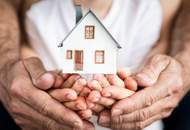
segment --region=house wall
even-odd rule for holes
[[[62,63],[60,67],[61,68],[62,68],[64,73],[97,73],[111,74],[116,73],[116,63],[117,51],[117,47],[113,40],[111,38],[103,28],[94,17],[92,14],[88,14],[90,15],[86,16],[73,31],[65,41],[64,40],[63,46],[60,50],[62,55]],[[76,72],[74,69],[74,50],[83,50],[84,52],[83,71],[78,71]],[[93,39],[85,39],[85,25],[94,25],[95,27],[95,38]],[[95,51],[97,50],[105,50],[105,63],[103,64],[95,64]],[[73,50],[73,59],[71,60],[67,60],[66,57],[66,51],[69,50]]]

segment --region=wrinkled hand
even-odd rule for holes
[[[146,87],[132,96],[126,99],[120,101],[114,105],[111,112],[107,111],[102,112],[101,117],[99,121],[100,124],[104,124],[104,126],[110,127],[115,130],[137,130],[142,129],[154,122],[158,120],[169,116],[182,98],[185,94],[185,89],[183,83],[183,69],[180,63],[176,60],[170,57],[162,55],[157,55],[152,58],[136,76],[137,81],[139,86]]]
[[[36,58],[32,58],[21,61],[19,61],[11,66],[10,68],[6,68],[1,71],[1,83],[0,90],[1,100],[15,121],[22,129],[29,130],[54,130],[58,129],[67,130],[73,130],[73,128],[77,128],[83,130],[90,129],[94,129],[92,125],[89,122],[83,121],[80,118],[76,113],[68,109],[63,105],[52,98],[48,93],[44,91],[52,87],[56,87],[60,85],[63,81],[57,76],[51,72],[46,72],[40,60]]]

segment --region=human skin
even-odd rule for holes
[[[135,77],[137,81],[138,85],[144,87],[144,89],[136,93],[132,96],[126,99],[124,99],[115,104],[112,109],[111,112],[107,111],[102,112],[101,117],[100,115],[99,123],[106,127],[110,127],[115,130],[137,130],[142,129],[154,122],[158,120],[169,116],[176,107],[180,101],[186,94],[189,90],[190,83],[189,79],[190,73],[189,69],[190,67],[190,63],[189,59],[190,53],[189,34],[187,30],[181,38],[182,44],[181,42],[180,50],[176,53],[174,57],[169,56],[165,55],[157,55],[150,57],[142,69],[137,73]],[[168,20],[172,18],[179,6],[181,1],[176,0],[171,2],[167,1],[162,1],[163,7],[166,12],[171,12],[165,16]],[[186,19],[176,27],[180,28],[184,28],[189,29],[189,23],[185,22],[187,19],[187,15],[185,15],[183,10],[183,14],[179,16],[180,22],[182,19]],[[187,1],[183,4],[183,9],[188,12],[189,5]],[[182,30],[178,29],[179,30],[183,32]]]
[[[166,43],[162,41],[163,42],[161,42],[157,44],[156,45],[153,49],[149,55],[151,56],[152,55],[158,53],[165,53],[167,47],[167,43]],[[103,97],[104,100],[100,100],[99,104],[101,104],[100,108],[101,107],[105,104],[105,108],[106,107],[110,106],[115,102],[114,99],[108,98]],[[87,6],[87,2],[86,4],[87,1],[83,1],[82,4],[82,5]],[[106,89],[108,90],[106,91],[110,91],[113,92],[113,90],[111,87]],[[104,15],[100,15],[103,17],[104,17]],[[99,14],[103,14],[105,13],[101,13]],[[73,108],[71,109],[75,109],[77,108]],[[102,77],[101,81],[103,79]],[[168,30],[163,30],[166,31]],[[122,90],[117,90],[120,91]],[[72,105],[73,107],[73,102]],[[103,85],[102,87],[104,87]],[[108,84],[108,81],[107,82]],[[68,104],[67,105],[68,107]]]
[[[62,105],[62,107],[53,99],[43,91],[52,87],[51,85],[55,83],[57,79],[54,74],[50,73],[47,74],[47,71],[41,66],[35,66],[34,64],[41,64],[41,61],[37,58],[27,58],[21,61],[20,49],[21,43],[21,34],[20,27],[18,21],[18,16],[24,16],[25,12],[30,6],[30,5],[39,0],[29,0],[25,1],[19,0],[9,0],[5,1],[1,0],[0,3],[1,9],[0,7],[1,18],[0,27],[1,31],[0,44],[1,63],[0,65],[1,77],[0,75],[1,91],[0,98],[4,105],[7,109],[15,121],[21,128],[26,130],[41,129],[53,130],[56,129],[72,129],[72,127],[76,127],[79,129],[94,129],[92,125],[88,121],[83,121],[74,113]],[[42,97],[47,98],[47,102],[52,102],[58,104],[51,104],[47,105],[46,102],[42,101]],[[25,86],[29,85],[32,90],[30,92],[24,91],[26,90]],[[67,110],[70,114],[69,113],[69,117],[74,117],[69,119],[68,116],[63,115],[64,110],[67,114]],[[36,96],[33,90],[37,90],[39,95]],[[27,70],[27,68],[36,68],[32,71]],[[32,65],[26,66],[27,63],[32,63]],[[44,79],[39,82],[36,84],[39,79]],[[49,108],[53,107],[48,105],[52,105],[55,106],[51,109]],[[16,99],[14,100],[8,100],[10,99]],[[44,73],[45,75],[46,78],[44,78]],[[54,112],[59,109],[56,113]],[[27,98],[32,98],[32,100]],[[21,11],[21,15],[19,14]],[[35,105],[35,109],[33,108]]]
[[[6,49],[2,49],[1,48],[1,52],[2,56],[1,54],[2,58],[4,55],[6,58],[3,58],[3,61],[1,62],[3,65],[7,63],[11,64],[9,66],[11,67],[7,69],[8,70],[10,70],[10,68],[12,68],[11,62],[14,63],[16,58],[16,62],[18,57],[19,59],[19,55],[17,53],[18,50],[17,49],[20,49],[16,47],[18,46],[17,45],[17,41],[16,43],[13,39],[13,43],[12,40],[10,44],[5,44],[9,47],[5,47],[7,50],[7,48],[11,47],[13,47],[9,49],[12,51],[8,51],[13,53],[12,54],[12,57],[8,56],[8,58],[7,55],[8,53],[6,53],[2,52]],[[179,61],[180,61],[180,63],[184,64],[184,69],[189,68],[188,63],[184,61],[189,61],[189,59],[186,60],[186,55],[190,56],[189,55],[187,51],[181,51],[183,52],[179,53],[178,57],[181,57]],[[6,72],[4,72],[0,74],[4,74],[7,75],[5,74],[9,72],[10,71],[8,71],[5,73]],[[4,70],[6,70],[3,66],[1,69]],[[187,74],[188,73],[188,69],[187,69],[186,73],[184,74]],[[14,35],[16,34],[20,34],[16,32],[17,33],[13,33]],[[5,80],[0,80],[3,81],[7,81]],[[15,40],[18,38],[14,38]],[[0,99],[4,99],[6,98],[2,98]],[[10,20],[12,18],[11,16]],[[186,79],[188,78],[183,78]],[[10,34],[9,36],[11,36]],[[11,53],[9,53],[10,55]],[[16,45],[13,45],[14,44]],[[14,57],[15,56],[17,57]]]
[[[20,37],[21,33],[19,27],[17,15],[16,4],[13,5],[7,1],[0,1],[0,38],[0,47],[1,60],[0,69],[0,99],[3,104],[11,115],[16,123],[23,129],[28,130],[43,130],[41,129],[52,130],[59,129],[72,130],[73,128],[77,128],[82,130],[89,129],[95,129],[89,122],[81,120],[81,119],[76,113],[65,107],[50,96],[45,91],[53,86],[57,86],[60,84],[59,80],[59,76],[45,70],[41,62],[38,58],[29,58],[24,60],[20,60]],[[63,114],[67,112],[67,115]]]

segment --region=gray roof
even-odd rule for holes
[[[61,47],[63,46],[63,43],[75,29],[82,21],[88,14],[92,14],[104,29],[112,39],[116,45],[118,49],[119,49],[123,48],[121,46],[111,34],[102,23],[94,13],[90,10],[89,9],[88,13],[85,14],[85,15],[76,25],[68,34],[61,43],[62,43],[62,44],[58,46]]]

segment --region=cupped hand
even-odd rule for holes
[[[1,100],[15,121],[22,129],[31,130],[40,130],[44,129],[49,130],[61,129],[66,130],[71,130],[74,128],[83,130],[90,129],[95,129],[89,122],[83,121],[81,119],[75,112],[70,110],[60,103],[55,100],[46,92],[44,90],[50,89],[52,86],[56,86],[56,80],[58,85],[62,83],[61,82],[58,77],[54,77],[54,75],[49,72],[45,71],[45,70],[40,60],[36,58],[31,58],[15,63],[8,68],[4,68],[1,72],[1,85],[0,89]]]
[[[181,64],[176,60],[170,57],[162,55],[158,55],[149,60],[149,61],[140,72],[136,74],[136,78],[138,85],[145,88],[128,98],[122,100],[116,103],[113,107],[111,111],[111,116],[106,111],[102,117],[100,123],[100,125],[102,121],[104,125],[116,130],[137,130],[142,129],[154,122],[158,120],[169,116],[178,104],[179,102],[185,94],[185,87],[183,84],[183,69]]]

